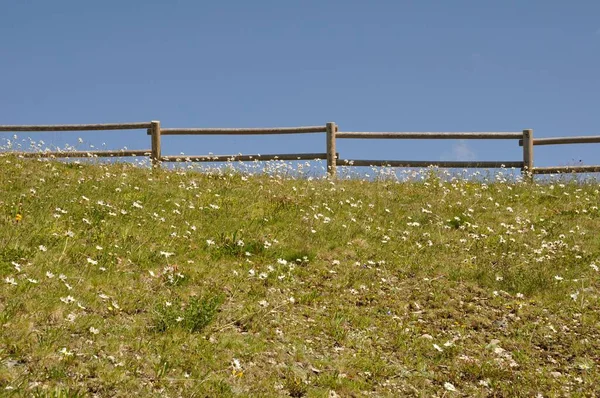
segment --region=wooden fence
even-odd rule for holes
[[[36,125],[0,125],[0,132],[29,132],[123,130],[145,129],[151,137],[151,148],[147,150],[95,151],[20,152],[17,154],[26,157],[62,157],[66,158],[99,157],[150,156],[153,167],[160,167],[161,162],[191,161],[196,162],[258,161],[279,160],[326,160],[329,175],[335,177],[337,166],[427,167],[434,166],[445,168],[520,168],[526,178],[539,174],[600,172],[600,166],[534,167],[533,147],[537,145],[600,143],[600,136],[533,138],[533,130],[527,129],[517,132],[340,132],[336,123],[330,122],[322,126],[313,126],[274,128],[162,128],[159,121],[136,123],[106,124]],[[517,140],[522,148],[522,161],[436,161],[341,159],[336,151],[336,139],[466,139]],[[325,133],[327,150],[323,153],[303,153],[260,155],[216,155],[188,156],[163,156],[161,150],[161,136],[178,135],[242,135],[305,134],[309,133]]]

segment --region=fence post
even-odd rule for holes
[[[336,177],[336,137],[337,128],[336,123],[332,122],[328,122],[326,125],[326,130],[327,164],[327,171],[330,177]]]
[[[161,149],[161,136],[160,121],[151,121],[151,127],[150,131],[151,135],[151,157],[152,167],[156,168],[160,167]]]
[[[522,171],[523,178],[532,182],[533,178],[533,129],[523,129],[523,163],[524,163]]]

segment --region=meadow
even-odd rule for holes
[[[600,396],[600,272],[600,187],[597,182],[561,177],[527,183],[506,170],[467,177],[432,169],[399,173],[377,168],[369,178],[344,177],[332,180],[316,175],[293,173],[281,162],[264,163],[262,173],[247,173],[231,167],[205,173],[187,169],[155,170],[125,163],[97,164],[28,159],[2,154],[0,162],[0,396],[68,397],[91,396],[103,397],[140,396],[173,397],[282,396],[301,397],[424,396],[527,397]]]

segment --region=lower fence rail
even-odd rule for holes
[[[150,150],[124,150],[120,151],[60,151],[38,152],[10,152],[11,154],[22,157],[29,158],[83,158],[106,157],[120,157],[143,156],[149,156],[151,152]]]
[[[342,166],[393,167],[404,167],[408,168],[415,167],[424,167],[435,166],[443,168],[524,168],[524,162],[520,161],[443,161],[410,161],[396,160],[392,161],[386,160],[360,160],[338,159],[336,163],[338,166]]]
[[[159,159],[163,162],[223,162],[246,161],[262,161],[279,160],[283,161],[304,160],[327,160],[327,153],[303,153],[301,154],[273,154],[263,155],[259,154],[253,155],[214,155],[192,156],[181,155],[177,156],[163,156]]]
[[[570,166],[548,167],[535,167],[531,170],[533,174],[551,174],[582,173],[593,173],[600,172],[600,165],[587,165],[585,166]]]

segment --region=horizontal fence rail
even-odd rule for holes
[[[187,156],[183,155],[179,156],[162,156],[160,161],[173,162],[183,162],[187,161],[192,162],[217,162],[250,161],[263,161],[280,160],[284,161],[303,160],[323,160],[327,159],[327,153],[304,153],[302,154],[275,154],[263,155],[259,154],[255,155],[215,155],[193,156]]]
[[[308,126],[306,127],[296,127],[274,128],[167,128],[161,129],[161,135],[248,135],[289,134],[326,133],[326,126]],[[149,136],[151,133],[149,130],[148,132]]]
[[[149,150],[124,150],[122,151],[64,151],[42,152],[16,152],[15,155],[28,158],[53,158],[57,157],[74,158],[101,157],[118,157],[141,156],[149,156],[152,152]]]
[[[534,174],[549,174],[572,173],[593,173],[600,172],[600,165],[586,165],[584,166],[569,166],[547,167],[536,167],[532,170]]]
[[[538,138],[533,140],[533,145],[547,145],[570,144],[598,143],[600,143],[600,136],[576,136],[574,137],[560,137],[542,138]],[[520,140],[518,145],[522,146],[524,141]]]
[[[143,129],[147,129],[151,127],[151,123],[145,123],[140,123],[92,124],[76,124],[54,125],[0,125],[0,132],[43,132],[72,131],[83,131],[106,130],[122,130]]]
[[[336,138],[345,139],[523,139],[523,132],[341,132],[336,134]]]
[[[508,161],[504,162],[496,161],[403,161],[397,160],[393,161],[379,160],[347,160],[343,159],[336,162],[338,166],[353,165],[351,166],[386,167],[404,167],[408,168],[419,167],[427,167],[434,166],[444,168],[522,168],[524,164],[523,162],[515,161]]]
[[[318,126],[258,128],[162,128],[159,121],[133,123],[38,125],[0,125],[0,132],[37,132],[119,130],[144,129],[151,138],[151,150],[85,151],[70,151],[14,152],[18,156],[32,158],[38,157],[49,158],[87,158],[143,156],[149,156],[154,167],[160,167],[160,162],[222,162],[245,161],[265,161],[326,160],[328,174],[333,177],[336,173],[336,166],[389,167],[403,167],[407,168],[420,167],[463,168],[521,168],[524,178],[531,179],[535,174],[584,173],[600,172],[600,166],[583,166],[533,167],[533,147],[539,145],[600,143],[600,135],[593,136],[533,138],[533,130],[525,129],[520,132],[340,132],[336,123],[331,122]],[[340,159],[335,147],[337,139],[491,139],[515,139],[522,148],[522,161],[439,161],[393,160]],[[319,153],[235,155],[163,156],[161,149],[161,137],[165,135],[263,135],[306,134],[310,133],[325,133],[326,143],[326,152]]]

